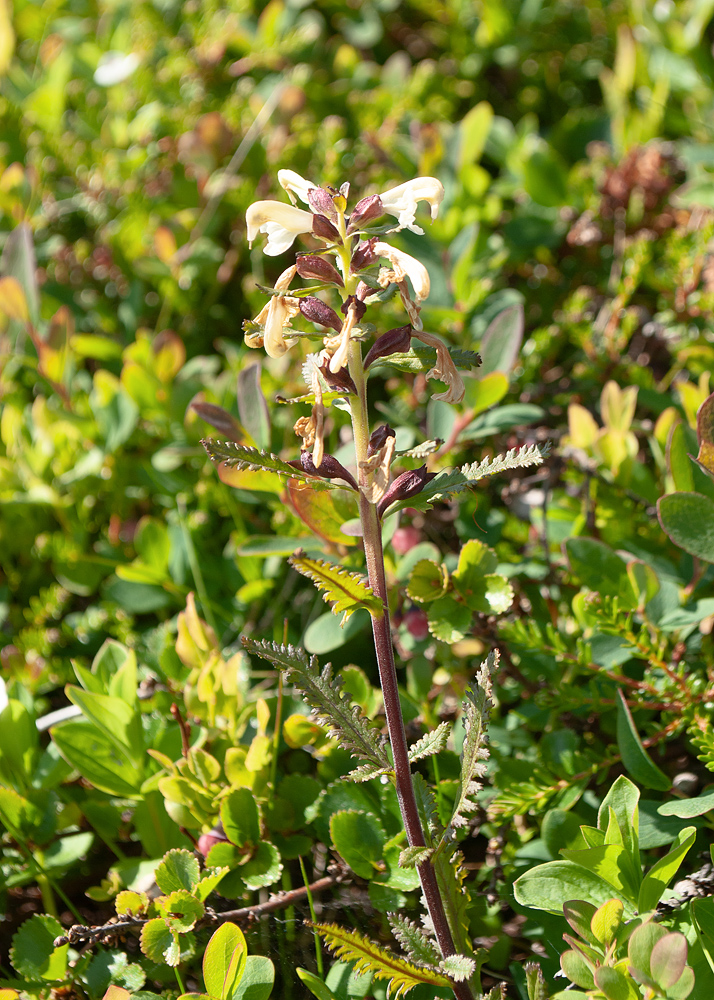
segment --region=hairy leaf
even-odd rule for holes
[[[409,761],[412,763],[438,753],[445,749],[451,729],[451,723],[442,721],[436,729],[424,735],[414,744],[409,749]]]
[[[389,913],[388,918],[394,936],[411,960],[419,964],[436,965],[441,959],[435,942],[428,937],[425,931],[413,921],[396,913]]]
[[[492,677],[498,667],[499,659],[499,651],[492,651],[477,672],[475,687],[468,688],[463,706],[465,734],[461,757],[461,780],[459,792],[449,824],[445,833],[445,838],[453,838],[455,830],[465,826],[467,822],[467,814],[473,813],[478,807],[475,797],[483,786],[480,780],[485,775],[486,767],[484,762],[488,757],[486,726],[493,703],[492,698]]]
[[[405,868],[412,868],[418,866],[427,861],[434,851],[432,847],[424,847],[416,845],[405,848],[400,852],[399,859],[399,866]]]
[[[373,942],[365,936],[355,931],[346,929],[334,924],[314,924],[307,922],[324,939],[327,946],[336,957],[342,960],[354,963],[354,969],[357,973],[371,971],[377,979],[389,980],[386,996],[398,998],[405,995],[412,988],[422,983],[439,987],[449,987],[449,979],[436,971],[418,966],[397,956]]]
[[[304,651],[291,646],[282,646],[265,641],[260,642],[243,637],[243,644],[248,651],[265,659],[282,669],[303,693],[309,705],[316,711],[320,722],[330,727],[331,734],[339,739],[340,745],[380,773],[393,767],[387,752],[385,740],[368,722],[342,689],[342,678],[332,676],[332,667],[329,663],[321,670],[316,656],[308,657]]]
[[[437,357],[435,348],[420,345],[411,347],[409,351],[376,358],[371,363],[369,369],[370,374],[380,368],[387,367],[416,374],[426,372],[435,366]],[[467,369],[478,366],[481,360],[479,355],[475,352],[453,348],[449,348],[449,353],[456,368]]]
[[[472,976],[476,968],[476,964],[474,960],[464,955],[457,954],[453,954],[442,960],[439,964],[439,968],[452,979],[457,982],[464,981]]]
[[[302,468],[293,466],[274,455],[249,446],[238,444],[232,441],[220,441],[210,438],[202,440],[202,444],[211,459],[217,464],[224,464],[239,471],[247,470],[256,471],[267,471],[298,479],[314,478],[307,475]]]
[[[332,603],[332,612],[337,614],[343,611],[342,626],[355,611],[362,607],[375,617],[381,617],[383,613],[382,603],[369,586],[366,580],[359,574],[349,572],[345,569],[329,562],[309,557],[302,552],[297,552],[289,559],[290,565],[314,583],[327,603]]]

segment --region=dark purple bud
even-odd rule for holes
[[[390,330],[378,338],[371,347],[364,359],[364,370],[366,371],[371,364],[378,359],[397,353],[405,353],[409,351],[411,342],[412,330],[411,324]]]
[[[334,225],[330,222],[328,218],[321,214],[314,214],[312,229],[314,235],[325,240],[335,243],[340,242],[340,234]]]
[[[367,307],[361,300],[357,299],[354,295],[350,295],[346,301],[341,305],[341,312],[346,316],[348,313],[350,306],[353,306],[353,311],[358,322],[364,315]]]
[[[330,261],[319,255],[306,254],[297,257],[296,261],[297,273],[302,277],[306,279],[318,280],[333,283],[341,287],[344,285],[342,277],[339,272]]]
[[[370,457],[381,449],[389,437],[396,437],[396,433],[387,423],[376,428],[370,437],[368,445],[368,456]]]
[[[342,321],[336,312],[328,305],[315,296],[305,296],[299,298],[299,307],[302,314],[309,320],[322,326],[331,328],[340,333],[342,326]]]
[[[334,222],[337,220],[337,212],[334,205],[332,194],[323,188],[316,187],[310,189],[307,194],[309,207],[315,215],[322,215]]]
[[[379,502],[377,508],[380,518],[392,503],[412,497],[420,493],[428,482],[435,478],[436,474],[427,472],[425,465],[418,469],[403,473],[393,481]]]
[[[329,359],[318,369],[325,380],[330,390],[343,393],[357,395],[357,388],[346,367],[341,369],[336,373],[332,373],[329,369]]]
[[[374,292],[372,288],[361,280],[358,284],[355,294],[355,297],[360,301],[365,301],[368,296]]]
[[[315,466],[311,451],[302,450],[300,460],[288,463],[297,468],[301,468],[310,475],[331,479],[341,479],[348,483],[353,490],[358,490],[358,486],[353,476],[333,456],[325,454],[320,466]]]
[[[373,195],[364,198],[358,202],[349,218],[349,223],[346,232],[350,235],[363,227],[370,222],[380,217],[385,213],[379,195]]]
[[[238,443],[242,440],[241,428],[237,420],[222,407],[208,402],[194,401],[189,405],[202,419],[223,434],[229,439]]]
[[[355,274],[370,266],[380,259],[373,249],[373,245],[378,241],[376,237],[370,240],[361,242],[356,249],[352,256],[350,264],[350,273]]]

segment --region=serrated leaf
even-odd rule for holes
[[[370,363],[369,374],[380,368],[394,368],[401,371],[417,374],[426,372],[435,366],[437,358],[436,349],[425,345],[421,346],[412,346],[408,352],[398,353],[376,358]],[[476,352],[454,348],[449,348],[449,353],[454,364],[458,368],[466,370],[480,365],[480,357]]]
[[[451,724],[448,722],[443,722],[434,730],[427,733],[409,748],[408,754],[410,763],[414,763],[429,756],[439,753],[445,748],[451,731]]]
[[[399,853],[399,866],[405,868],[412,868],[417,867],[427,861],[434,851],[433,847],[424,847],[416,845],[405,848]]]
[[[354,963],[354,971],[358,973],[370,971],[377,979],[388,980],[387,997],[401,997],[414,987],[422,983],[438,987],[447,987],[451,984],[448,978],[433,970],[417,966],[410,962],[395,955],[356,931],[346,929],[334,924],[316,924],[307,922],[325,941],[326,945],[335,956],[341,960]]]
[[[317,712],[319,721],[330,727],[330,734],[338,738],[342,747],[378,771],[391,770],[393,765],[387,753],[385,740],[361,713],[358,705],[353,705],[342,689],[341,677],[333,677],[331,664],[327,664],[321,671],[316,655],[309,658],[304,651],[291,646],[282,646],[264,641],[260,642],[243,637],[243,645],[248,651],[265,659],[285,672],[288,677],[303,693],[309,705]]]
[[[459,469],[442,472],[427,484],[418,495],[396,502],[389,507],[384,516],[390,515],[408,507],[423,511],[427,510],[433,504],[447,499],[467,489],[483,478],[512,469],[542,464],[548,453],[548,448],[535,445],[528,445],[517,449],[513,449],[492,459],[485,458],[479,463],[466,464]]]
[[[252,857],[240,870],[240,876],[248,890],[256,890],[275,883],[279,878],[283,869],[280,853],[275,845],[267,841],[262,841],[258,846]]]
[[[473,959],[461,954],[453,954],[442,960],[439,964],[439,969],[456,982],[461,982],[470,978],[473,974],[476,968],[476,963]]]
[[[435,944],[415,922],[396,913],[391,913],[387,915],[395,938],[411,960],[419,964],[432,965],[437,965],[441,957]]]
[[[331,603],[333,613],[338,614],[344,612],[341,625],[344,625],[351,615],[360,608],[367,610],[373,617],[383,617],[383,604],[374,593],[364,577],[357,573],[351,573],[345,569],[329,562],[309,557],[301,552],[297,552],[288,560],[295,569],[314,583],[327,603]]]
[[[24,922],[13,936],[10,951],[10,960],[15,971],[23,978],[34,982],[43,980],[50,981],[63,979],[67,968],[67,944],[55,949],[54,940],[65,932],[63,927],[54,917],[44,914],[35,914]]]
[[[417,445],[407,449],[395,451],[395,457],[399,457],[421,459],[425,458],[437,451],[443,442],[441,439],[427,440]]]
[[[313,479],[302,468],[293,466],[271,453],[261,451],[256,448],[230,441],[220,441],[213,439],[204,439],[201,443],[212,460],[217,464],[224,464],[229,468],[234,468],[240,471],[261,471],[275,473],[279,475],[302,480]]]
[[[428,608],[427,619],[429,631],[436,639],[451,644],[459,641],[467,635],[470,629],[473,613],[470,608],[458,602],[448,594],[431,603]]]
[[[254,794],[248,788],[233,788],[223,800],[220,809],[221,821],[229,841],[239,847],[250,846],[258,843],[260,839],[260,817]]]
[[[200,874],[199,863],[195,856],[187,850],[182,848],[171,850],[165,854],[161,862],[157,867],[155,873],[155,879],[162,892],[166,895],[179,889],[184,889],[190,892],[199,880]]]
[[[193,892],[197,899],[204,903],[212,891],[213,891],[230,869],[227,867],[219,867],[205,872],[203,876],[194,888]]]
[[[481,779],[486,771],[486,761],[489,755],[487,744],[487,726],[492,705],[492,677],[498,667],[500,656],[499,651],[492,651],[478,670],[475,680],[475,685],[467,689],[463,707],[463,721],[465,733],[461,756],[461,778],[459,791],[449,824],[445,833],[445,838],[450,839],[454,837],[454,831],[466,825],[467,815],[473,813],[479,807],[475,797],[482,787]]]
[[[411,599],[420,603],[426,603],[436,600],[445,594],[448,583],[448,575],[444,567],[428,559],[423,559],[416,563],[411,573],[407,587],[407,594]]]
[[[144,914],[148,908],[149,904],[149,898],[145,892],[139,892],[128,890],[123,890],[116,895],[115,903],[115,907],[117,915],[122,916],[126,915],[135,916],[140,916]]]
[[[203,917],[205,910],[204,905],[189,892],[183,889],[177,890],[162,898],[158,907],[161,914],[165,919],[170,930],[178,932],[185,933],[193,929],[197,921]]]
[[[141,950],[151,961],[159,964],[164,963],[172,967],[178,966],[180,959],[180,948],[178,934],[170,929],[163,918],[159,917],[150,920],[142,927],[140,939]]]

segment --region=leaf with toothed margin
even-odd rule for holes
[[[451,724],[445,721],[439,724],[437,728],[421,737],[418,741],[409,748],[408,753],[410,764],[442,751],[446,746],[451,729]]]
[[[331,664],[327,663],[321,671],[316,655],[309,658],[305,651],[291,646],[283,646],[265,641],[260,642],[243,637],[242,642],[247,651],[263,658],[285,672],[288,677],[302,692],[307,702],[316,712],[320,722],[330,727],[330,733],[338,738],[341,746],[365,762],[365,766],[372,772],[358,778],[351,776],[354,780],[364,780],[390,770],[393,766],[387,751],[385,739],[368,721],[343,690],[341,676],[333,677]]]
[[[315,482],[316,477],[309,474],[299,466],[294,466],[273,454],[231,441],[220,441],[213,439],[204,439],[201,443],[211,459],[218,466],[223,466],[240,471],[257,471],[268,472],[293,479]],[[326,480],[319,479],[324,488],[333,489],[339,487]]]
[[[389,913],[387,917],[395,937],[410,959],[420,964],[435,965],[440,961],[441,957],[434,941],[428,938],[425,932],[413,921],[397,913]]]
[[[415,374],[424,373],[434,367],[437,358],[435,348],[424,346],[412,347],[408,352],[396,353],[383,357],[375,358],[369,368],[369,375],[380,368],[391,368]],[[449,348],[449,353],[456,368],[461,369],[471,369],[481,364],[481,358],[476,352],[454,348]]]
[[[323,560],[308,557],[300,550],[289,559],[290,565],[313,582],[321,593],[325,601],[332,604],[332,611],[336,614],[343,612],[342,627],[353,613],[360,608],[366,609],[373,617],[382,617],[383,613],[382,603],[372,590],[364,577],[356,573],[351,573],[341,567]]]

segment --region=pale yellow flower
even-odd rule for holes
[[[247,232],[249,244],[252,245],[259,232],[266,233],[268,237],[268,242],[263,251],[266,255],[277,256],[291,247],[297,235],[313,232],[313,214],[282,202],[266,200],[256,202],[250,205],[246,213]]]
[[[385,212],[397,216],[399,224],[398,229],[406,228],[423,236],[424,230],[415,223],[415,215],[418,201],[426,201],[430,204],[432,221],[437,217],[439,206],[444,197],[444,189],[440,181],[432,177],[417,177],[379,195]]]
[[[436,364],[426,374],[427,379],[437,379],[447,385],[447,390],[432,397],[433,399],[449,403],[460,403],[465,395],[465,386],[456,368],[449,352],[444,342],[439,338],[431,334],[420,331],[414,331],[413,336],[429,346],[434,347],[437,353]]]

